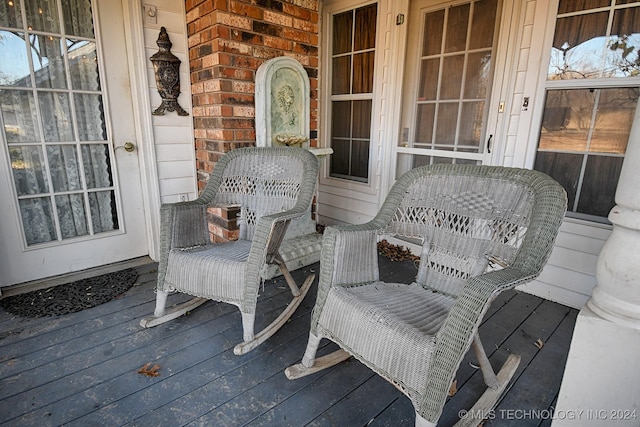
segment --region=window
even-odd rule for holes
[[[377,3],[332,15],[331,90],[331,124],[330,129],[331,143],[334,153],[330,158],[330,176],[368,183],[369,179],[369,156],[371,137],[374,61],[375,57],[375,43],[377,16]]]
[[[546,84],[546,96],[537,153],[534,168],[550,175],[563,185],[569,195],[568,216],[603,222],[615,203],[614,197],[640,92],[640,60],[638,56],[640,45],[640,2],[625,0],[592,0],[582,1],[560,0]]]

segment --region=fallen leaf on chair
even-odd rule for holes
[[[542,349],[544,345],[544,342],[539,338],[535,341],[534,345],[539,349]]]
[[[451,384],[448,394],[449,398],[450,397],[454,396],[457,392],[457,379],[454,379],[452,383]]]
[[[159,365],[153,365],[153,367],[151,367],[151,363],[146,363],[144,366],[137,371],[140,375],[141,374],[151,377],[155,377],[159,376],[159,372],[157,371],[161,368],[160,367]]]

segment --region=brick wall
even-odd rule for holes
[[[311,146],[316,146],[317,124],[317,110],[319,21],[318,0],[186,0],[187,25],[189,46],[189,62],[192,86],[193,110],[198,188],[202,191],[208,177],[221,155],[238,147],[255,146],[255,110],[254,106],[255,72],[263,62],[276,56],[290,56],[299,61],[309,74],[311,93],[310,114]],[[220,218],[211,218],[210,226],[214,240],[228,240],[237,237],[237,231],[220,227]],[[229,223],[236,223],[228,218]]]

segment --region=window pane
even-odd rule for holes
[[[560,0],[558,10],[559,14],[578,11],[601,7],[610,6],[610,0]]]
[[[94,37],[93,25],[90,0],[64,0],[62,3],[62,7],[66,34],[91,38]]]
[[[444,9],[426,15],[425,20],[423,40],[422,56],[434,55],[440,53],[442,49],[442,40],[444,21]]]
[[[360,141],[354,140],[352,143],[352,155],[351,166],[352,166],[350,175],[356,177],[366,180],[368,177],[369,146],[369,141]]]
[[[48,192],[48,185],[46,177],[42,150],[40,146],[10,146],[9,151],[11,164],[15,186],[18,196],[39,194]]]
[[[89,234],[88,226],[86,216],[84,198],[82,194],[69,194],[65,195],[55,196],[56,206],[60,223],[61,234],[63,239],[71,238]]]
[[[421,61],[420,80],[420,85],[418,97],[418,101],[431,100],[435,100],[437,95],[438,79],[440,59],[438,58]]]
[[[80,173],[78,162],[76,147],[75,145],[49,145],[46,150],[48,158],[52,184],[54,191],[60,192],[67,191],[78,190],[82,188]]]
[[[545,150],[582,151],[586,150],[595,100],[595,91],[584,89],[578,90],[558,90],[548,91],[545,106],[539,143],[539,148]]]
[[[375,53],[373,52],[364,52],[366,53],[356,54],[353,57],[353,89],[352,93],[371,93],[373,89],[374,63]]]
[[[606,44],[606,30],[609,15],[608,11],[562,18],[557,20],[548,74],[550,80],[599,77],[602,70]]]
[[[597,156],[589,156],[587,163],[577,208],[577,212],[592,215],[607,217],[610,211],[615,205],[614,197],[623,161],[623,157]]]
[[[456,52],[465,50],[468,27],[469,14],[470,4],[466,4],[450,8],[447,23],[447,32],[445,42],[445,52]]]
[[[38,35],[31,35],[30,38],[32,58],[33,63],[36,86],[42,88],[48,88],[63,89],[67,87],[66,77],[61,39],[57,37]]]
[[[94,233],[100,233],[115,230],[119,228],[115,206],[115,196],[113,191],[101,191],[99,192],[92,192],[88,194],[93,228]]]
[[[333,55],[335,55],[350,52],[352,49],[352,37],[353,15],[352,11],[334,15],[333,20]]]
[[[488,48],[492,46],[496,18],[497,4],[497,0],[482,0],[474,3],[474,8],[471,32],[472,36],[469,42],[469,49]]]
[[[640,47],[640,7],[634,7],[615,11],[611,33],[611,40],[608,45],[606,70],[608,73],[617,77],[630,77],[640,75],[640,62],[638,54],[638,50]]]
[[[26,45],[24,40],[25,34],[21,32],[13,32],[0,30],[0,40],[2,48],[0,51],[0,85],[6,86],[31,87],[31,80],[30,76]]]
[[[589,148],[590,152],[600,152],[620,154],[625,154],[628,142],[631,128],[640,90],[637,88],[613,88],[611,89],[601,89],[596,112],[595,124]]]
[[[32,92],[10,90],[0,91],[0,110],[2,113],[6,138],[8,143],[17,142],[36,142],[40,140],[39,130],[36,123],[37,121],[35,114],[36,108]]]
[[[87,90],[100,91],[100,84],[95,42],[90,42],[82,40],[69,40],[68,38],[67,43],[70,76],[72,88],[78,90]]]
[[[56,0],[25,0],[25,14],[27,18],[27,28],[30,30],[53,32],[59,33],[60,30]]]
[[[349,176],[350,150],[350,144],[348,140],[334,139],[332,141],[332,146],[334,153],[330,156],[331,168],[331,175],[340,175]]]
[[[376,28],[377,22],[377,4],[375,3],[355,10],[355,26],[354,49],[355,51],[373,48],[375,47]]]
[[[51,203],[49,198],[44,198],[25,199],[19,200],[19,204],[23,227],[27,244],[30,245],[52,241],[57,239],[56,234]]]
[[[370,137],[371,124],[372,102],[371,100],[364,100],[362,101],[353,101],[353,117],[352,134],[353,138],[358,138],[369,139]]]
[[[568,210],[573,212],[575,201],[582,164],[583,156],[579,154],[556,153],[550,152],[538,152],[535,161],[534,169],[546,173],[557,181],[563,186],[567,193],[568,199]]]
[[[44,92],[39,92],[38,96],[42,118],[42,124],[46,142],[71,141],[76,139],[73,137],[71,113],[69,103],[69,98],[66,93]]]
[[[464,66],[464,55],[454,55],[456,56],[446,57],[443,60],[443,68],[440,95],[440,99],[459,99],[461,95],[462,78]]]
[[[331,124],[332,132],[332,137],[340,137],[349,138],[351,135],[351,130],[350,126],[351,122],[351,101],[334,101],[332,104],[332,120]]]
[[[346,94],[350,93],[351,62],[351,56],[342,56],[344,57],[333,58],[332,71],[332,94]]]

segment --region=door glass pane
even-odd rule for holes
[[[21,6],[19,1],[13,0],[15,1],[4,1],[0,2],[0,26],[7,27],[16,27],[22,24],[22,19]]]
[[[42,198],[23,199],[19,201],[20,212],[27,245],[49,242],[57,239],[54,221],[53,222],[54,215],[49,197],[40,197]]]
[[[440,149],[453,149],[453,147],[444,147],[447,146],[451,146],[455,145],[457,120],[458,116],[458,103],[441,103],[438,107],[438,113],[436,129],[436,143]]]
[[[63,56],[64,57],[60,38],[51,36],[37,35],[31,34],[30,39],[31,51],[35,77],[36,87],[62,89],[67,88]]]
[[[75,102],[76,114],[78,125],[78,136],[81,141],[103,141],[107,139],[106,128],[103,111],[102,96],[97,94],[75,94]]]
[[[8,2],[0,2],[0,23],[5,29],[0,31],[0,111],[4,125],[2,138],[11,163],[14,186],[27,245],[56,241],[119,229],[110,142],[107,128],[90,0],[15,0]],[[24,6],[24,15],[28,26],[23,26],[20,5]],[[86,143],[99,140],[97,144]]]
[[[469,43],[469,49],[491,48],[493,41],[495,21],[498,0],[485,0],[474,3],[474,6],[471,32],[472,36]]]
[[[440,94],[440,99],[459,99],[461,95],[462,77],[464,66],[464,55],[456,55],[443,58],[443,69]]]
[[[71,82],[73,89],[81,90],[100,91],[100,85],[95,42],[90,42],[83,40],[77,40],[69,39],[67,43],[69,67]]]
[[[353,125],[352,136],[355,138],[368,139],[370,138],[371,124],[372,104],[372,100],[364,100],[360,101],[353,101]]]
[[[0,30],[0,38],[2,49],[0,49],[0,85],[6,86],[25,87],[31,86],[31,81],[29,73],[29,68],[26,45],[24,40],[26,36],[24,32],[17,32]]]
[[[445,14],[444,10],[439,10],[435,12],[429,13],[425,16],[423,40],[422,56],[428,56],[438,54],[441,52],[442,44],[444,21]]]
[[[459,6],[451,7],[449,10],[449,15],[447,21],[447,30],[445,42],[445,53],[464,51],[466,46],[469,18],[470,4],[467,3]]]
[[[42,123],[45,141],[50,142],[54,142],[71,141],[75,139],[73,134],[72,125],[71,112],[69,104],[69,98],[67,93],[55,92],[38,92],[38,96],[42,117]]]
[[[488,88],[490,84],[491,74],[491,51],[488,52],[472,53],[468,55],[467,72],[465,77],[464,94],[464,99],[485,98],[488,94]]]
[[[60,28],[56,0],[24,0],[25,9],[25,13],[27,20],[27,27],[29,30],[42,31],[56,33],[60,32]],[[13,0],[14,4],[19,0]]]
[[[6,140],[10,143],[21,142],[36,142],[40,140],[39,130],[36,124],[37,120],[35,115],[36,109],[32,92],[13,90],[0,90],[0,108],[4,122],[4,128]]]
[[[78,162],[76,145],[51,145],[47,146],[47,153],[53,190],[57,192],[78,190],[82,188],[80,172]]]
[[[111,187],[113,185],[110,167],[110,160],[109,156],[108,145],[104,144],[83,144],[81,147],[83,159],[85,177],[88,189]]]
[[[64,0],[62,3],[62,9],[64,18],[64,22],[66,34],[90,38],[94,38],[94,32],[90,0]]]
[[[44,164],[42,150],[40,146],[10,146],[9,151],[11,164],[16,191],[19,196],[44,193],[48,192],[48,186]]]
[[[419,81],[415,90],[410,96],[416,96],[413,139],[406,145],[406,140],[399,142],[404,146],[426,150],[437,149],[481,154],[484,149],[483,135],[487,112],[486,106],[492,84],[492,54],[495,23],[499,0],[477,0],[438,10],[428,10],[423,16],[421,32],[423,36],[419,61]],[[451,161],[455,163],[455,153]],[[398,164],[408,165],[405,161]],[[474,46],[470,52],[468,46]],[[474,158],[471,163],[478,162]]]
[[[113,191],[100,191],[98,192],[91,192],[88,194],[93,228],[95,233],[111,231],[118,229],[118,222],[115,207],[115,195]]]
[[[351,101],[334,101],[332,104],[332,118],[331,122],[332,136],[342,138],[349,138],[351,134],[350,124],[351,120]]]
[[[459,142],[459,146],[468,146],[477,147],[473,151],[477,152],[480,144],[485,108],[485,101],[479,101],[477,102],[466,102],[462,105],[460,129]]]
[[[55,197],[59,220],[62,239],[66,239],[86,235],[89,233],[85,209],[84,198],[82,194],[68,194]]]
[[[431,143],[433,136],[433,128],[435,113],[435,104],[422,104],[418,105],[416,121],[416,133],[415,140],[416,144],[423,143]]]

